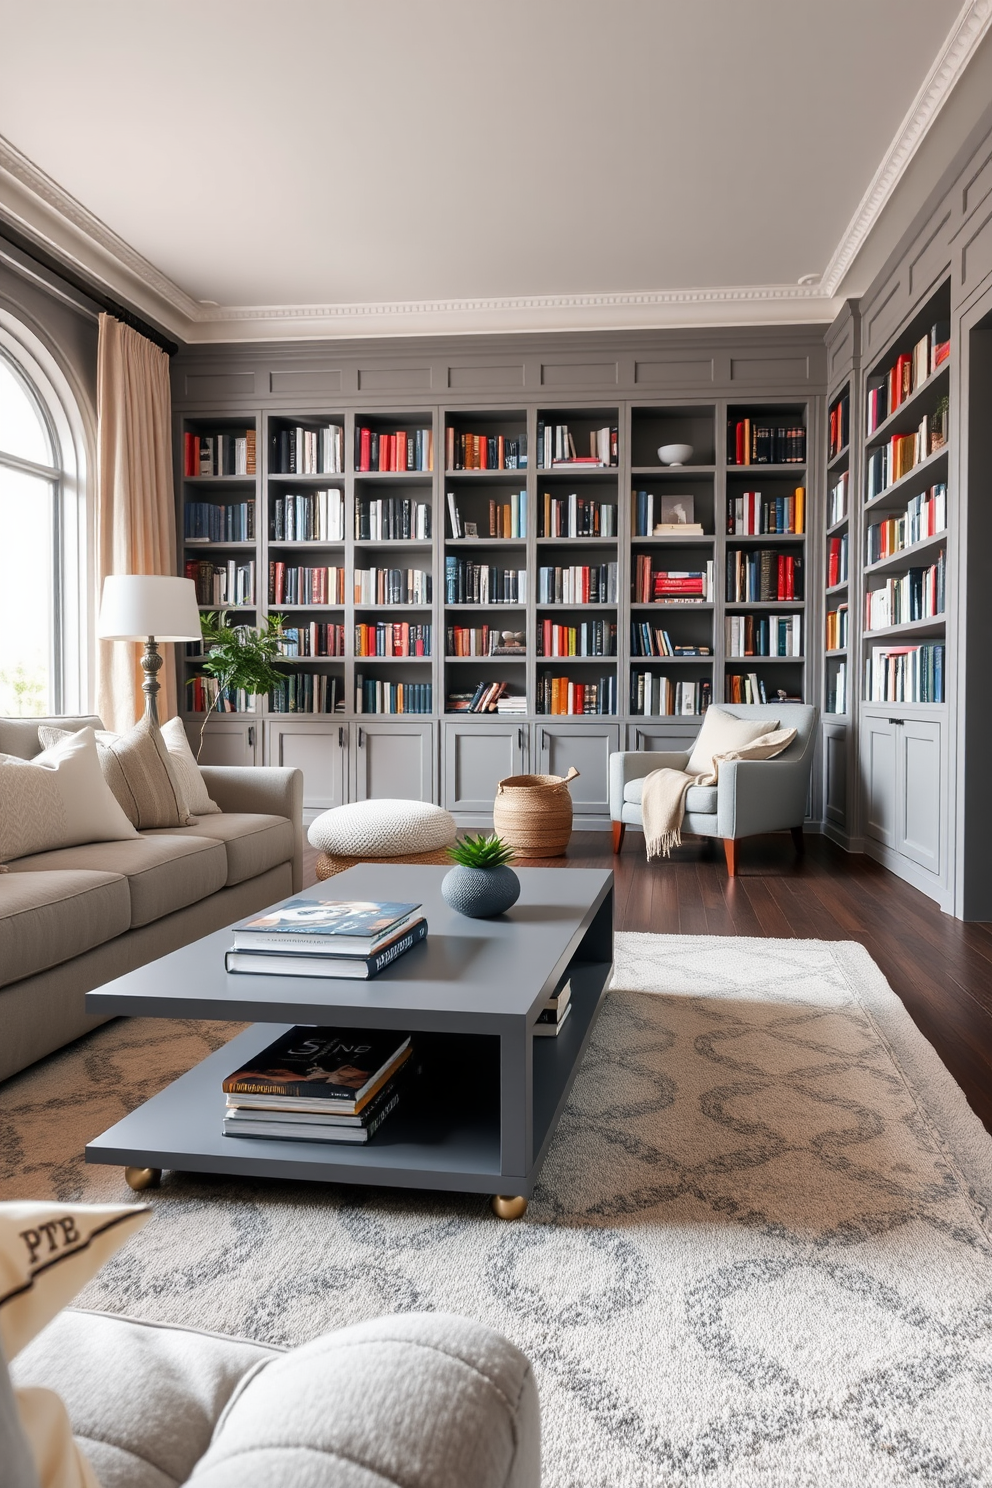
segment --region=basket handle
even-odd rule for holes
[[[572,765],[564,778],[565,783],[568,784],[573,780],[580,776],[580,772]]]

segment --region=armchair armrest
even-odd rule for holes
[[[302,887],[303,868],[303,773],[297,768],[243,766],[201,766],[200,770],[209,793],[223,812],[274,815],[288,818],[294,827],[293,891],[298,892]]]
[[[728,761],[720,765],[717,802],[717,834],[724,839],[735,839],[766,832],[801,826],[805,816],[813,752],[810,748],[804,756],[790,760],[772,759],[760,761]]]
[[[641,779],[654,770],[662,768],[685,770],[690,756],[690,751],[632,751],[611,753],[609,760],[609,799],[611,820],[622,821],[622,811],[624,788],[630,781]]]

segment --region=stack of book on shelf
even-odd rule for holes
[[[297,896],[234,925],[233,948],[226,953],[225,965],[228,972],[264,975],[359,979],[371,979],[427,936],[427,922],[419,912],[421,904],[372,901],[339,901]]]
[[[865,592],[864,628],[869,631],[936,617],[945,611],[946,552],[941,550],[936,563],[927,567],[911,567],[903,574],[887,578],[880,588]]]
[[[376,568],[362,569],[356,568],[354,572],[354,602],[359,605],[406,604],[429,604],[432,599],[432,575],[426,570],[391,568]]]
[[[345,571],[343,567],[318,567],[289,565],[279,560],[269,560],[269,604],[286,605],[343,605],[345,601]]]
[[[370,499],[355,497],[355,541],[425,541],[431,538],[431,508],[428,503],[397,497]]]
[[[209,541],[224,542],[255,541],[255,501],[246,501],[235,503],[220,504],[204,502],[186,502],[184,506],[184,537],[186,541],[204,542]]]
[[[659,603],[667,605],[698,604],[709,601],[713,592],[713,560],[707,560],[704,568],[697,570],[681,570],[653,569],[651,556],[639,554],[636,558],[634,581],[634,603]]]
[[[803,559],[798,555],[778,553],[766,549],[742,550],[729,549],[727,555],[727,600],[735,603],[758,602],[770,602],[803,598]]]
[[[504,630],[488,625],[477,627],[452,626],[446,628],[447,655],[451,657],[474,656],[503,656],[524,659],[526,655],[525,632]]]
[[[583,441],[580,433],[577,442],[567,424],[554,424],[540,420],[538,424],[537,437],[539,464],[542,469],[563,468],[598,468],[618,465],[619,433],[617,425],[588,430],[587,452],[579,453],[579,446]]]
[[[867,533],[867,563],[875,563],[919,542],[943,532],[946,526],[946,485],[942,483],[930,488],[928,492],[919,494],[908,501],[905,516],[886,518],[869,526]]]
[[[632,491],[635,537],[703,535],[703,525],[695,520],[694,498],[691,494],[683,495],[669,493],[659,496],[649,491]]]
[[[526,538],[527,524],[527,490],[510,493],[508,500],[500,502],[495,498],[488,500],[488,535],[489,539],[520,540]],[[446,495],[449,518],[451,539],[456,540],[481,537],[477,522],[463,521],[455,493],[450,491]]]
[[[525,604],[527,592],[527,573],[525,569],[510,569],[474,562],[448,554],[445,560],[445,604]]]
[[[580,497],[576,492],[562,498],[556,498],[546,491],[541,498],[541,529],[538,535],[544,538],[617,537],[616,506],[596,499]]]
[[[867,499],[871,500],[904,476],[946,443],[946,419],[943,413],[934,413],[923,418],[916,432],[893,435],[886,444],[873,451],[868,458],[868,488]]]
[[[727,533],[733,535],[803,534],[805,515],[805,487],[797,486],[792,495],[764,497],[759,491],[745,492],[738,496],[728,496]]]
[[[849,472],[845,470],[838,478],[837,482],[830,488],[828,495],[827,518],[827,526],[832,527],[847,517],[848,507]]]
[[[539,677],[537,687],[537,713],[549,715],[614,715],[617,710],[617,688],[615,675],[603,676],[596,681],[577,681],[570,677],[546,675]]]
[[[560,1032],[572,1010],[570,979],[566,978],[557,988],[554,994],[548,999],[537,1019],[533,1030],[534,1036],[556,1037]]]
[[[802,657],[802,618],[800,614],[783,615],[775,614],[726,615],[726,656],[735,658],[749,656]]]
[[[829,409],[829,437],[828,458],[832,459],[849,445],[850,399],[849,393],[844,393],[838,401]]]
[[[591,565],[543,566],[538,569],[537,604],[563,604],[616,603],[618,598],[618,564],[613,562]]]
[[[323,673],[306,673],[294,672],[284,677],[279,688],[272,689],[269,694],[269,706],[273,713],[331,713],[344,710],[344,695],[343,682],[340,678]]]
[[[188,478],[246,475],[256,475],[256,431],[252,428],[239,433],[234,432],[200,435],[190,432],[184,433],[184,476]]]
[[[727,674],[725,686],[725,701],[734,704],[763,704],[772,701],[802,701],[801,698],[790,698],[782,688],[775,691],[767,690],[764,682],[755,672]]]
[[[270,466],[272,473],[305,475],[339,474],[344,472],[344,429],[337,424],[307,429],[301,426],[274,428],[269,436]]]
[[[362,623],[356,624],[354,633],[355,657],[375,656],[386,657],[429,657],[432,653],[432,628],[430,624],[412,624],[408,622],[379,621],[372,624]]]
[[[355,711],[359,714],[428,714],[432,712],[432,684],[417,682],[392,682],[379,677],[368,677],[356,672],[355,681]]]
[[[479,434],[458,431],[450,426],[446,429],[446,468],[450,471],[473,470],[511,470],[527,467],[526,437],[522,435],[512,438],[500,434],[496,435]]]
[[[412,1045],[410,1035],[382,1030],[339,1029],[307,1026],[292,1028],[223,1081],[226,1103],[222,1132],[228,1137],[366,1143],[406,1096],[411,1076]]]
[[[712,654],[710,646],[697,644],[687,645],[677,645],[673,643],[667,630],[652,627],[648,621],[633,621],[631,627],[631,652],[632,656],[687,657],[708,657]]]
[[[272,503],[270,529],[270,535],[273,541],[283,542],[310,541],[340,543],[344,542],[344,495],[337,488],[307,493],[287,494],[275,497]]]
[[[433,470],[433,430],[425,428],[409,431],[399,430],[389,433],[376,431],[366,426],[356,425],[355,465],[358,472],[428,472]]]
[[[942,703],[944,699],[944,642],[935,642],[909,646],[873,646],[866,662],[866,702]]]
[[[220,608],[228,606],[250,606],[255,604],[255,563],[253,559],[242,563],[232,559],[223,564],[216,564],[211,561],[188,560],[185,565],[185,576],[194,581],[198,605]]]
[[[832,651],[846,649],[848,642],[848,628],[849,608],[846,603],[841,603],[836,609],[828,611],[826,615],[826,626],[825,643],[827,651]]]
[[[549,618],[538,622],[537,639],[538,646],[537,655],[545,657],[595,657],[616,655],[616,623],[599,620],[584,622],[576,626],[555,625]]]
[[[484,713],[518,711],[514,708],[500,708],[499,704],[504,700],[510,685],[507,681],[485,679],[479,683],[471,693],[452,693],[448,695],[447,710],[453,712]],[[516,703],[516,699],[511,700]]]
[[[190,707],[193,712],[208,712],[212,710],[220,712],[250,712],[253,708],[254,698],[243,689],[235,689],[221,688],[217,679],[206,676],[197,676],[189,680],[190,696]]]
[[[737,466],[759,464],[804,464],[806,459],[806,430],[802,425],[778,426],[754,422],[750,418],[736,419],[728,420],[728,464]]]
[[[833,587],[847,581],[848,574],[849,537],[846,532],[840,536],[831,537],[828,541],[827,570],[827,587]]]
[[[867,396],[867,432],[869,436],[948,358],[950,349],[950,322],[942,321],[934,324],[928,334],[919,339],[910,352],[899,355],[894,363],[874,386],[869,386]]]
[[[282,627],[279,648],[282,655],[289,657],[343,657],[345,653],[344,626],[333,623],[311,622],[307,624]]]
[[[635,668],[631,674],[631,712],[638,715],[659,716],[697,715],[706,711],[710,704],[712,695],[712,685],[709,679],[687,681],[674,679],[665,675]]]
[[[525,715],[527,711],[527,700],[524,694],[512,695],[504,692],[498,697],[496,710],[498,715]]]

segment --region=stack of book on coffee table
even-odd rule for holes
[[[262,913],[235,924],[233,947],[225,957],[226,971],[237,973],[364,979],[372,978],[427,936],[427,922],[420,912],[421,904],[372,901],[334,901],[296,896]]]
[[[539,1015],[533,1031],[536,1036],[552,1037],[557,1036],[571,1011],[571,980],[566,978],[558,987],[553,995],[547,1002]]]
[[[410,1077],[412,1048],[410,1035],[390,1031],[307,1027],[294,1027],[225,1079],[222,1086],[227,1098],[223,1127],[224,1136],[366,1143],[400,1103]]]

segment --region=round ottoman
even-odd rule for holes
[[[450,813],[431,803],[396,799],[375,799],[330,809],[315,819],[308,829],[308,841],[321,852],[316,867],[318,879],[323,880],[361,862],[394,862],[450,865],[446,850],[456,839],[456,825]]]

